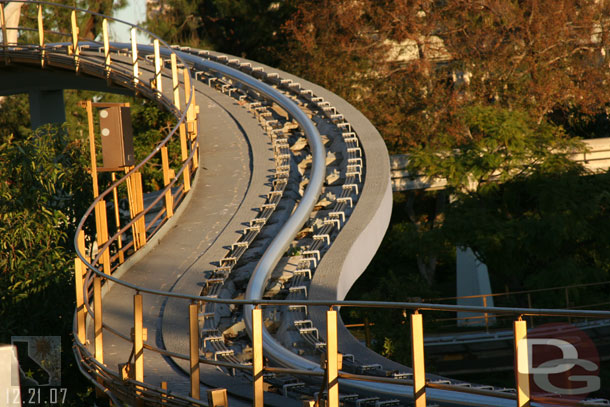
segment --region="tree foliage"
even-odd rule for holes
[[[299,3],[297,12],[283,27],[290,40],[290,48],[283,59],[284,67],[296,68],[297,73],[335,91],[359,107],[378,127],[391,149],[398,152],[419,145],[435,145],[439,135],[465,136],[461,121],[464,108],[473,104],[490,105],[506,109],[527,111],[538,124],[553,112],[558,120],[569,111],[606,114],[605,106],[609,101],[607,60],[607,2],[564,1],[497,1],[413,2],[405,0],[379,1],[328,0],[323,3],[307,0]]]
[[[2,329],[10,329],[9,321],[19,322],[19,316],[15,319],[6,314],[13,307],[31,296],[45,291],[50,285],[70,278],[72,259],[72,239],[75,229],[75,225],[86,204],[86,186],[80,180],[86,178],[81,143],[69,141],[63,129],[48,127],[20,140],[10,138],[0,145],[0,172],[4,175],[0,187],[0,247],[3,254],[0,259],[1,311],[5,323]]]
[[[472,247],[493,274],[492,282],[496,291],[503,291],[507,288],[512,291],[610,280],[610,240],[605,232],[609,225],[610,195],[610,174],[587,175],[579,168],[548,172],[538,170],[529,176],[520,176],[486,191],[480,191],[456,202],[448,209],[442,231],[447,239],[455,245]],[[566,306],[563,298],[555,299],[537,296],[537,300],[543,299],[545,306],[556,307]],[[589,298],[572,298],[581,304],[596,304],[594,291],[589,291]],[[605,302],[604,295],[597,295],[597,302]]]
[[[47,6],[43,8],[43,24],[46,32],[45,37],[45,42],[61,42],[66,41],[66,37],[58,34],[58,32],[67,33],[71,33],[71,10],[68,8],[54,7]],[[127,4],[126,0],[62,0],[54,2],[61,4],[87,10],[93,13],[109,16],[112,16],[114,11],[121,9]],[[38,6],[35,4],[29,4],[25,2],[21,10],[20,26],[30,28],[35,28],[36,30],[32,32],[28,32],[24,31],[20,32],[20,38],[19,42],[30,43],[38,43],[38,36],[37,29],[38,25],[37,14]],[[79,37],[88,40],[93,40],[102,34],[102,17],[90,14],[77,13],[77,22],[79,30]]]
[[[177,0],[159,0],[150,6],[147,27],[166,41],[209,48],[239,56],[243,56],[263,62],[275,63],[285,41],[280,29],[283,22],[291,15],[295,1],[291,0],[282,1],[262,0],[199,0],[195,1]]]
[[[492,106],[466,106],[457,118],[463,136],[443,133],[438,136],[434,147],[428,145],[414,148],[410,154],[409,169],[412,174],[424,174],[429,177],[445,179],[450,192],[459,193],[475,192],[494,187],[513,178],[530,174],[536,171],[551,172],[579,166],[569,158],[577,150],[584,151],[584,146],[575,139],[569,139],[561,127],[555,126],[545,121],[538,123],[526,112],[519,110],[510,110]]]

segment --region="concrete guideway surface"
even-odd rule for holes
[[[199,129],[201,162],[189,197],[170,230],[165,230],[157,243],[119,272],[121,279],[144,287],[199,296],[204,271],[213,269],[212,263],[223,257],[229,245],[238,238],[243,223],[255,216],[257,207],[264,203],[264,196],[269,188],[267,181],[273,167],[273,157],[268,138],[256,121],[244,108],[237,105],[234,100],[194,80],[200,112]],[[148,328],[148,343],[177,353],[188,354],[188,301],[168,301],[164,298],[143,293],[144,313],[144,327]],[[133,325],[132,312],[133,306],[132,291],[114,284],[104,296],[104,323],[128,336]],[[153,352],[145,352],[144,374],[147,382],[156,385],[167,380],[169,390],[188,394],[190,387],[188,376],[180,373],[175,363]],[[132,345],[108,333],[105,336],[105,363],[115,370],[118,363],[127,363]],[[202,372],[203,382],[207,376]]]

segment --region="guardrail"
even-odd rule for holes
[[[240,369],[251,373],[253,380],[253,406],[264,406],[264,372],[323,378],[327,389],[327,406],[339,406],[339,387],[372,391],[414,400],[417,407],[426,406],[426,399],[458,404],[527,405],[531,402],[527,364],[526,323],[521,317],[533,315],[610,318],[610,312],[466,306],[401,302],[265,300],[260,299],[266,277],[307,217],[317,198],[324,178],[324,150],[318,133],[311,121],[291,100],[275,90],[232,68],[208,61],[202,65],[244,84],[276,102],[296,119],[305,131],[312,150],[313,159],[310,183],[297,211],[274,240],[261,259],[243,300],[187,295],[150,289],[123,281],[111,275],[127,256],[142,248],[154,232],[170,218],[179,198],[171,194],[181,176],[180,195],[189,191],[191,175],[197,166],[196,111],[188,66],[179,53],[151,34],[154,39],[152,64],[140,55],[141,50],[151,50],[137,44],[135,33],[139,28],[129,24],[132,30],[132,47],[117,46],[109,42],[107,28],[103,28],[103,42],[85,41],[78,36],[78,16],[84,14],[102,19],[102,27],[107,27],[108,17],[67,6],[44,2],[27,2],[37,7],[39,44],[9,44],[4,34],[1,60],[5,63],[36,63],[43,68],[55,67],[97,77],[135,90],[142,95],[158,102],[178,116],[178,123],[167,137],[142,161],[97,196],[79,223],[75,244],[78,256],[75,262],[75,272],[77,304],[74,320],[75,353],[80,369],[98,388],[118,405],[120,400],[133,404],[162,405],[207,405],[200,397],[200,364],[206,364]],[[425,380],[422,314],[427,311],[459,311],[482,312],[516,316],[514,331],[517,374],[517,392],[499,392]],[[337,307],[362,307],[410,310],[413,368],[408,380],[341,372],[338,367],[337,330]],[[287,305],[327,307],[327,343],[324,368],[283,348],[263,329],[262,307]],[[202,358],[199,351],[198,309],[205,303],[230,304],[243,307],[252,340],[253,360],[251,364],[236,364]],[[189,354],[183,354],[169,351],[144,343],[143,293],[182,300],[189,303]],[[153,203],[145,207],[141,203],[134,203],[130,221],[110,234],[105,219],[105,197],[116,194],[120,185],[136,191],[141,181],[137,172],[157,154],[162,154],[165,187]],[[170,389],[146,383],[143,369],[145,351],[189,361],[191,394],[178,394]],[[133,335],[129,337],[104,324],[102,286],[109,283],[119,284],[133,292]],[[133,361],[126,376],[104,365],[104,333],[112,333],[133,346]],[[70,12],[71,28],[69,32],[52,31],[54,35],[70,36],[71,43],[47,44],[44,40],[45,31],[41,15],[43,6]],[[166,145],[172,139],[178,139],[182,147],[180,167],[172,178],[167,164]],[[97,242],[98,252],[87,256],[84,226],[95,213],[96,237],[88,236],[89,243]],[[153,230],[143,221],[146,213],[162,198],[167,199]],[[163,95],[163,74],[172,78],[174,102]],[[263,349],[275,360],[289,367],[264,366]],[[120,237],[131,230],[133,236],[131,250],[121,244]],[[600,405],[590,402],[554,401],[560,405]],[[4,23],[3,7],[6,1],[0,2],[0,21],[4,33],[10,29]],[[170,55],[172,72],[165,69],[161,55]],[[185,86],[186,103],[181,107],[179,86]],[[178,60],[184,68],[184,82],[178,81]]]

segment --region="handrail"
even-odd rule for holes
[[[77,226],[77,232],[74,238],[74,244],[77,256],[83,261],[85,265],[91,269],[96,270],[96,267],[92,265],[97,262],[104,250],[100,250],[98,256],[90,262],[85,254],[81,253],[78,244],[78,232],[82,230],[86,221],[94,210],[97,204],[108,195],[117,187],[126,182],[126,180],[140,169],[166,145],[176,134],[180,127],[186,120],[188,111],[191,106],[194,93],[192,84],[191,89],[188,93],[188,100],[179,113],[176,124],[169,133],[141,162],[137,164],[128,172],[95,198],[81,219]],[[181,59],[179,54],[174,52],[170,46],[161,38],[149,31],[129,22],[95,12],[68,5],[36,0],[10,0],[10,2],[15,2],[27,4],[41,5],[60,8],[93,16],[123,24],[142,32],[157,40],[165,47],[164,51],[174,53],[182,64],[186,66],[185,62]],[[108,248],[115,238],[129,229],[132,225],[149,211],[152,206],[148,206],[112,237],[106,243],[103,247]],[[164,188],[161,191],[165,192],[175,184],[182,173],[189,165],[193,158],[196,149],[193,149],[188,158],[177,173],[175,178]],[[94,44],[103,48],[103,44],[98,42],[86,39],[81,42],[79,40],[79,45],[89,45]],[[9,0],[0,0],[0,3],[9,3]],[[165,105],[171,110],[171,102]],[[52,33],[71,35],[67,33],[54,32]],[[142,86],[141,81],[138,86]]]
[[[462,296],[427,298],[422,298],[422,302],[429,302],[448,301],[462,299],[471,299],[487,297],[499,297],[525,294],[536,293],[566,289],[606,285],[610,284],[610,281],[605,281],[599,282],[578,284],[545,288],[527,290],[511,291],[496,293],[482,294]]]
[[[561,316],[604,318],[610,317],[610,311],[588,311],[501,307],[461,306],[446,304],[407,302],[352,301],[338,300],[334,301],[318,300],[295,300],[289,301],[279,300],[245,299],[223,299],[214,297],[196,296],[166,291],[150,289],[121,280],[111,275],[105,274],[92,265],[78,249],[78,237],[75,235],[74,242],[79,258],[96,274],[110,281],[139,292],[188,300],[225,304],[256,305],[286,305],[290,304],[335,307],[357,307],[402,308],[417,310],[456,311],[490,311],[506,314]],[[176,50],[175,53],[185,66],[185,61],[196,62],[202,66],[222,73],[247,85],[254,86],[276,102],[286,103],[290,113],[300,120],[306,120],[305,124],[306,134],[319,134],[316,128],[302,111],[288,98],[267,85],[252,78],[235,69],[210,61],[203,61]],[[165,137],[143,161],[139,163],[127,174],[115,182],[98,196],[82,217],[77,227],[81,231],[87,217],[92,213],[96,203],[109,193],[132,173],[143,166],[145,162],[159,152],[162,145],[167,143],[178,128],[179,123],[172,129],[171,134]],[[104,18],[128,25],[156,38],[167,47],[163,52],[170,52],[174,49],[164,41],[150,32],[134,24],[118,19],[75,7],[66,5],[35,0],[10,0],[10,2],[17,2],[48,5],[74,10]],[[319,189],[323,181],[325,164],[312,168],[312,179],[310,186],[320,182]],[[313,155],[314,159],[324,161],[324,148],[319,139],[311,149],[317,149]],[[313,206],[317,197],[313,189],[307,189],[308,199],[303,198],[299,208],[304,207],[305,202]],[[175,183],[185,169],[183,166],[171,183]],[[261,269],[269,263],[263,264],[262,259],[256,269]],[[179,119],[185,118],[187,108],[185,107]],[[194,154],[192,150],[187,161],[191,160]],[[125,232],[128,227],[123,227],[120,232]],[[0,3],[8,3],[8,0],[0,0]],[[298,229],[301,225],[292,227]],[[292,225],[299,222],[293,221]],[[159,198],[153,202],[159,202]],[[193,98],[191,94],[189,101]]]

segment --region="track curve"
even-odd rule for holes
[[[0,60],[13,66],[34,66],[96,78],[123,89],[134,90],[174,113],[178,122],[170,134],[140,163],[96,198],[78,226],[80,231],[94,212],[97,219],[106,208],[104,201],[123,182],[131,188],[132,177],[173,139],[188,144],[173,178],[155,196],[152,203],[131,214],[130,222],[104,239],[98,225],[96,241],[99,251],[85,250],[84,234],[74,237],[78,255],[77,277],[82,266],[81,303],[75,315],[75,350],[81,370],[112,399],[134,404],[136,397],[144,397],[151,404],[170,402],[174,405],[199,404],[199,377],[193,386],[193,356],[197,365],[209,365],[211,369],[253,369],[237,355],[220,330],[222,318],[243,318],[246,330],[251,337],[251,309],[256,305],[272,306],[289,321],[282,339],[264,330],[262,344],[268,358],[280,366],[322,374],[314,357],[325,350],[322,310],[339,304],[372,257],[390,220],[391,194],[389,159],[383,141],[370,123],[348,103],[328,91],[286,73],[249,61],[211,52],[177,47],[81,41],[73,30],[72,43],[29,45],[4,43]],[[194,205],[204,212],[210,197],[200,193],[211,178],[205,171],[205,143],[214,144],[224,130],[198,120],[194,99],[206,101],[205,112],[221,107],[223,120],[233,126],[237,146],[225,160],[239,181],[230,205],[222,201],[217,208],[228,209],[216,217],[214,229],[227,235],[221,239],[209,234],[209,242],[184,256],[178,251],[210,224],[189,227],[179,232],[188,238],[172,246],[184,263],[178,266],[164,258],[175,232],[197,215]],[[514,406],[514,392],[498,389],[463,391],[430,387],[426,391],[428,399],[447,405]],[[381,395],[373,402],[382,405],[411,402],[414,390],[409,382],[377,383],[341,378],[340,388],[366,395]],[[132,293],[155,306],[143,316],[155,344],[137,344],[128,331],[139,319],[125,311],[129,303],[120,302],[121,297],[129,299]],[[242,378],[210,373],[200,381],[214,387],[224,381],[233,395],[232,404],[255,398]],[[134,360],[135,375],[123,379],[112,364],[133,360],[122,352],[138,345],[154,356],[147,356],[147,382]],[[267,295],[272,274],[293,261],[299,262],[284,282],[286,299]],[[284,346],[294,327],[312,349],[304,358]],[[154,258],[173,273],[157,279],[137,265]],[[274,162],[272,177],[243,172],[262,166],[258,156]],[[131,236],[132,257],[121,263],[121,236]],[[160,377],[170,373],[176,376],[172,394],[162,389]],[[190,328],[191,344],[195,325],[204,345],[189,349],[186,339]],[[261,205],[247,227],[236,231],[237,225],[246,221],[250,205]],[[265,396],[270,405],[299,404],[271,394]],[[43,7],[59,7],[74,13],[89,12],[46,2],[32,2]],[[244,293],[236,288],[240,269],[248,282]],[[431,304],[396,304],[409,309],[436,309]],[[102,318],[102,296],[106,302],[113,294],[117,301],[104,306],[105,313],[118,319]],[[213,269],[207,254],[219,254],[224,247],[224,255]],[[181,339],[166,337],[175,327],[165,325],[169,314]],[[153,221],[154,208],[165,196],[166,206]],[[405,366],[380,367],[381,375],[397,368],[410,375]],[[198,352],[214,349],[214,360],[202,359]],[[176,80],[176,59],[185,71],[184,79]],[[170,216],[169,196],[176,196],[175,215]],[[301,252],[296,256],[286,254],[296,241]],[[301,307],[296,310],[308,320],[296,320],[290,306]],[[103,358],[102,343],[117,351]],[[251,144],[266,143],[271,154]],[[101,337],[104,330],[115,335],[114,340]],[[597,317],[608,315],[591,311],[581,314]],[[257,263],[248,271],[247,255]],[[521,311],[497,309],[498,313],[526,313]],[[209,305],[212,313],[196,313]],[[332,173],[327,172],[328,162],[335,166]],[[358,406],[366,401],[351,397]],[[358,346],[351,337],[347,337],[353,348]],[[243,305],[243,311],[227,310]],[[255,137],[270,136],[263,142]],[[109,54],[114,64],[110,70]],[[243,115],[249,111],[255,118]]]

